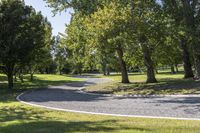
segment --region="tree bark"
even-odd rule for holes
[[[196,55],[194,58],[195,66],[195,77],[196,79],[200,79],[200,55]]]
[[[171,66],[171,74],[176,74],[175,69],[173,63]]]
[[[192,69],[192,67],[190,59],[190,53],[189,53],[186,41],[184,38],[181,38],[181,42],[180,43],[182,51],[182,57],[184,68],[184,78],[193,78],[194,76]]]
[[[116,50],[117,50],[118,55],[119,59],[118,57],[119,61],[121,70],[122,81],[120,82],[125,83],[131,83],[129,81],[128,74],[125,61],[124,62],[123,55],[123,51],[120,45]]]
[[[14,72],[10,71],[7,73],[8,83],[8,89],[11,90],[12,90],[14,85],[13,78],[13,73]]]
[[[12,91],[12,90],[14,86],[14,77],[13,79],[14,73],[14,69],[15,65],[12,63],[8,63],[4,68],[5,71],[4,72],[6,73],[8,81],[8,90]]]
[[[153,83],[157,82],[156,78],[155,77],[154,66],[153,62],[151,58],[151,53],[146,44],[142,44],[142,48],[144,60],[144,63],[147,69],[147,78],[146,82],[149,83]]]
[[[22,83],[24,82],[24,78],[23,71],[22,68],[19,73],[19,77]]]
[[[30,81],[32,82],[34,80],[34,76],[33,75],[35,74],[31,73],[30,76]]]
[[[110,68],[108,64],[106,66],[106,75],[110,75]]]

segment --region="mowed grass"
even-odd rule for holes
[[[131,94],[140,94],[144,95],[163,94],[200,94],[200,81],[196,81],[192,79],[183,79],[184,76],[182,72],[176,74],[172,74],[168,71],[169,72],[165,72],[161,71],[163,72],[158,72],[160,73],[155,75],[158,81],[157,83],[145,83],[146,79],[146,75],[145,74],[135,73],[131,73],[129,74],[129,78],[131,83],[127,84],[124,84],[120,83],[121,79],[121,75],[119,74],[113,74],[109,76],[104,76],[104,77],[112,79],[114,81],[109,83],[92,86],[86,88],[85,91],[99,93],[119,94],[126,94],[124,95]]]
[[[24,83],[22,83],[18,78],[17,80],[14,84],[14,91],[15,89],[17,90],[21,89],[23,91],[29,89],[34,89],[41,88],[45,87],[49,85],[55,85],[64,84],[70,82],[79,82],[84,81],[84,79],[72,77],[71,75],[59,75],[43,74],[36,74],[34,75],[34,79],[31,83],[30,81],[30,77],[29,75],[25,75],[24,78]],[[4,88],[5,91],[7,86],[7,77],[5,75],[1,74],[0,75],[0,89]]]
[[[199,133],[200,129],[200,121],[169,120],[165,119],[153,119],[137,118],[117,117],[94,115],[90,115],[57,111],[49,110],[41,108],[32,107],[32,106],[25,105],[15,100],[15,98],[22,90],[26,89],[26,85],[30,89],[37,86],[39,87],[43,86],[47,85],[50,83],[54,85],[58,83],[59,84],[67,82],[80,82],[79,79],[69,77],[65,76],[55,75],[36,75],[35,80],[33,83],[28,82],[28,76],[26,80],[22,85],[24,89],[16,88],[21,86],[19,82],[12,93],[8,92],[2,85],[2,84],[6,85],[5,76],[0,74],[0,128],[0,133],[90,133],[101,132],[124,133]],[[39,83],[43,84],[40,86]],[[17,90],[20,89],[20,91]]]

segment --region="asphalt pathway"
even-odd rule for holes
[[[184,119],[200,119],[200,96],[196,95],[186,96],[152,96],[144,97],[138,96],[122,97],[118,96],[96,95],[82,92],[80,89],[86,86],[95,84],[99,84],[111,81],[107,79],[94,78],[84,77],[87,81],[81,82],[66,83],[65,85],[57,86],[49,86],[48,88],[34,91],[27,92],[19,96],[17,100],[33,105],[56,109],[60,109],[66,111],[70,111],[95,114],[100,114],[121,116],[140,117],[154,117],[158,118],[160,117]]]

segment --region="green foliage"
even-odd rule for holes
[[[17,68],[22,67],[29,66],[32,72],[33,67],[36,63],[40,62],[49,55],[50,51],[49,51],[51,43],[51,26],[47,20],[47,19],[42,16],[40,12],[38,13],[31,7],[25,5],[25,3],[19,0],[2,0],[0,3],[0,58],[1,64],[4,72],[8,77],[9,84],[9,88],[13,88],[13,75],[18,71]]]
[[[173,34],[177,34],[178,30],[173,28],[175,26],[171,17],[165,14],[163,7],[154,0],[148,2],[136,1],[99,1],[97,0],[92,3],[84,0],[75,1],[76,0],[63,3],[54,1],[48,1],[49,4],[57,10],[61,10],[55,7],[56,4],[64,7],[65,4],[74,9],[71,22],[67,27],[66,33],[66,37],[63,39],[68,50],[69,56],[69,60],[73,65],[76,70],[73,71],[92,70],[98,69],[101,71],[105,71],[106,66],[109,66],[116,71],[120,68],[115,67],[120,65],[118,52],[119,48],[122,52],[122,59],[124,63],[128,65],[127,68],[142,67],[145,65],[148,71],[150,65],[152,70],[157,65],[170,65],[176,63],[181,63],[180,58],[181,52],[178,46],[178,42],[176,38]],[[180,34],[184,33],[179,30]],[[149,57],[148,60],[144,57]],[[163,50],[164,47],[167,50]]]

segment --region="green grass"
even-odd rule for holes
[[[22,88],[17,88],[23,86],[24,89],[29,89],[44,86],[49,84],[61,84],[67,82],[79,82],[78,79],[65,76],[53,75],[36,75],[34,83],[30,83],[27,76],[26,82],[21,85],[17,82],[15,89],[12,93],[6,91],[2,84],[6,85],[5,76],[0,74],[0,133],[74,133],[87,132],[91,133],[98,132],[108,132],[119,133],[117,132],[126,133],[162,133],[198,133],[200,130],[200,121],[188,121],[178,120],[156,119],[133,118],[119,117],[104,116],[94,115],[90,115],[57,111],[48,110],[40,108],[32,107],[18,102],[14,99],[20,93]],[[20,91],[17,90],[20,89]]]
[[[35,73],[33,82],[30,82],[30,78],[29,75],[25,75],[24,78],[24,83],[21,83],[18,78],[17,82],[15,82],[14,89],[20,90],[19,89],[25,90],[30,89],[41,88],[45,87],[49,85],[53,85],[64,84],[68,82],[79,82],[85,80],[80,78],[75,78],[68,75],[59,75],[43,74],[36,74]],[[7,79],[5,75],[0,74],[0,87],[1,85],[0,89],[3,88],[5,89],[7,86]]]
[[[173,74],[172,74],[169,72],[164,72],[157,74],[156,77],[159,81],[168,80],[178,79],[182,79],[183,77],[183,73]],[[143,84],[146,80],[146,76],[145,74],[135,73],[129,73],[129,78],[130,82],[143,82]],[[109,76],[105,76],[105,77],[110,78],[117,82],[120,82],[121,80],[121,75],[119,74],[113,74]]]
[[[108,76],[104,77],[110,78],[114,80],[114,82],[99,85],[91,86],[86,88],[85,91],[99,93],[119,94],[141,94],[145,95],[160,94],[200,94],[200,83],[199,81],[195,81],[192,79],[183,79],[183,73],[173,74],[168,73],[170,72],[163,72],[156,75],[158,82],[159,83],[148,83],[150,84],[145,83],[146,79],[146,75],[142,74],[134,73],[136,74],[129,74],[130,84],[124,84],[120,83],[121,78],[121,74],[116,74]]]

